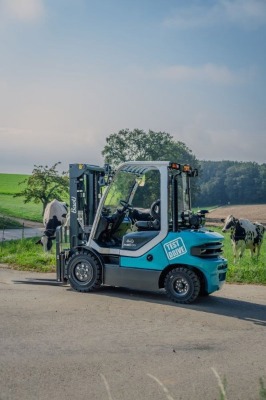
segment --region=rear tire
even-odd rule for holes
[[[89,253],[82,252],[78,252],[71,256],[68,262],[67,266],[69,283],[74,290],[81,292],[90,292],[96,290],[101,286],[102,280],[101,281],[102,271],[101,264],[93,254]]]
[[[164,285],[167,295],[171,300],[177,303],[186,304],[192,303],[198,296],[200,291],[200,280],[196,273],[188,268],[182,267],[177,267],[172,270],[167,274],[165,278]]]

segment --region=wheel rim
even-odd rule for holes
[[[190,286],[188,280],[183,277],[179,277],[175,279],[173,283],[173,289],[175,293],[179,296],[186,296],[190,289]]]
[[[83,262],[80,263],[76,265],[74,272],[74,275],[77,281],[84,283],[87,282],[91,281],[93,277],[93,269],[91,265],[87,263]]]

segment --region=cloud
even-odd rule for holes
[[[0,11],[5,17],[25,22],[30,21],[35,21],[40,19],[44,14],[44,7],[43,0],[0,0]]]
[[[222,0],[221,5],[224,11],[225,17],[226,17],[233,22],[245,23],[249,23],[266,24],[266,4],[265,0],[233,0],[235,1],[229,0]]]
[[[246,28],[254,28],[266,24],[266,0],[219,0],[210,6],[203,1],[201,5],[195,4],[195,3],[188,7],[183,7],[176,10],[174,14],[163,21],[163,24],[168,27],[172,27],[180,29],[203,28],[220,25],[221,24],[230,24],[240,26]]]
[[[251,80],[254,76],[256,72],[253,68],[246,69],[235,71],[232,70],[226,66],[222,65],[217,65],[208,63],[203,65],[194,67],[183,65],[177,65],[166,67],[160,68],[155,71],[151,74],[153,77],[175,81],[190,81],[207,82],[211,83],[224,85],[241,84]]]
[[[245,161],[252,161],[260,163],[265,163],[265,155],[266,137],[263,133],[263,129],[257,128],[252,134],[247,123],[245,127],[236,125],[228,121],[224,114],[219,115],[210,111],[197,113],[191,116],[190,120],[185,120],[178,133],[178,140],[183,140],[189,148],[191,148],[198,159],[203,160],[210,160],[217,161],[222,160]],[[260,144],[258,147],[258,141]]]

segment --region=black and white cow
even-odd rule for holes
[[[264,226],[257,222],[253,223],[247,219],[238,219],[230,215],[224,220],[223,218],[224,226],[221,232],[225,232],[231,229],[231,240],[233,248],[234,259],[234,263],[243,256],[245,249],[250,249],[251,257],[255,255],[259,256],[265,230]]]
[[[40,240],[36,244],[42,244],[45,252],[51,250],[52,246],[52,241],[55,237],[56,228],[61,225],[65,225],[67,222],[67,215],[68,211],[66,203],[61,202],[55,199],[46,206],[43,218],[43,223],[45,228],[44,233]]]

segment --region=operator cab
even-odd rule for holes
[[[159,235],[158,241],[167,235],[169,231],[175,231],[188,225],[191,213],[189,177],[192,176],[192,170],[190,166],[181,166],[177,164],[162,161],[153,163],[149,162],[135,162],[123,164],[116,173],[114,178],[102,198],[90,238],[99,248],[109,248],[127,250],[138,250]]]
[[[157,168],[151,167],[134,171],[134,168],[122,168],[115,176],[107,191],[101,206],[101,211],[94,238],[100,247],[109,247],[126,248],[130,242],[130,234],[134,234],[134,238],[139,238],[139,245],[144,244],[159,233],[160,229],[160,173]]]

